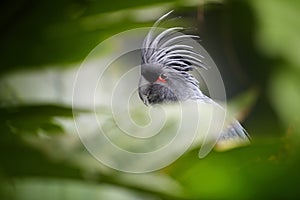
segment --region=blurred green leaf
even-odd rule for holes
[[[1,37],[0,37],[2,52],[0,56],[0,71],[3,72],[18,68],[54,65],[61,66],[76,62],[82,61],[88,54],[99,42],[112,35],[129,29],[130,27],[135,28],[142,25],[140,22],[133,22],[132,11],[124,9],[133,9],[156,5],[158,6],[164,3],[175,3],[180,1],[178,0],[131,1],[115,0],[109,2],[84,0],[82,1],[69,0],[57,1],[26,1],[22,0],[17,2],[13,1],[6,1],[1,7],[1,12],[4,17],[1,20]],[[112,16],[109,21],[104,15],[96,17],[103,13],[113,13],[121,10],[125,10],[119,19]],[[97,22],[87,28],[83,23],[86,19],[91,17],[95,17],[93,21]]]
[[[300,118],[299,119],[300,107],[300,92],[299,88],[300,82],[300,78],[299,80],[300,73],[299,73],[293,69],[287,69],[283,70],[279,70],[273,74],[269,87],[270,87],[270,101],[272,102],[282,121],[287,127],[291,126],[297,129],[292,132],[300,132],[300,128],[299,124]],[[286,68],[286,66],[282,66],[281,68]]]
[[[253,1],[249,1],[257,15],[258,26],[257,33],[257,44],[262,48],[263,52],[273,57],[282,57],[286,59],[291,62],[293,67],[299,68],[300,64],[300,58],[298,53],[300,50],[300,25],[298,21],[299,17],[300,2],[296,0],[288,0],[284,1],[280,0],[257,0]]]
[[[264,1],[249,1],[249,2],[257,16],[258,27],[256,32],[257,44],[261,51],[266,55],[276,60],[272,67],[276,70],[270,71],[270,78],[268,86],[268,94],[271,102],[281,120],[286,127],[290,126],[300,131],[298,114],[300,111],[299,105],[300,97],[300,92],[297,87],[299,84],[299,80],[300,70],[299,72],[300,61],[298,53],[300,50],[300,25],[298,21],[300,14],[298,11],[300,7],[300,2],[295,0],[282,1],[278,0],[273,1],[268,0]]]
[[[180,182],[191,199],[262,199],[285,198],[290,198],[299,193],[297,186],[300,181],[299,173],[297,171],[297,166],[299,166],[299,160],[295,160],[291,152],[286,147],[287,140],[280,140],[268,139],[268,141],[261,141],[254,143],[250,146],[232,150],[224,153],[218,153],[214,152],[210,154],[205,158],[201,160],[196,159],[197,152],[193,151],[185,155],[170,167],[171,175]],[[270,185],[277,190],[270,190]]]
[[[33,134],[37,134],[39,130],[43,130],[47,133],[62,133],[63,131],[62,127],[53,120],[53,117],[58,116],[71,117],[73,116],[73,112],[71,108],[61,106],[49,105],[26,105],[22,106],[18,106],[3,108],[0,109],[0,115],[1,121],[0,126],[3,131],[8,129],[12,132],[17,134],[26,133]]]
[[[198,149],[188,152],[172,165],[158,172],[140,175],[126,174],[106,168],[91,156],[81,144],[76,134],[53,134],[67,132],[56,117],[73,118],[73,112],[71,108],[58,105],[28,105],[0,108],[0,130],[1,134],[0,147],[0,199],[7,199],[85,199],[89,198],[102,199],[214,199],[293,199],[299,195],[300,176],[299,107],[300,95],[298,87],[299,83],[300,50],[299,1],[295,0],[280,1],[280,0],[248,1],[231,0],[220,4],[213,4],[204,10],[200,7],[197,11],[197,19],[202,29],[214,28],[207,33],[214,43],[208,46],[211,54],[217,49],[225,49],[221,61],[217,59],[221,67],[228,58],[233,64],[252,74],[247,76],[251,86],[258,84],[260,94],[255,90],[251,90],[231,102],[228,108],[244,117],[253,105],[254,111],[250,113],[249,133],[253,138],[252,145],[223,152],[213,152],[203,159],[198,160]],[[155,7],[159,9],[168,9],[174,7],[181,9],[188,9],[204,2],[176,0],[154,1],[130,1],[116,0],[108,2],[88,0],[78,1],[71,0],[57,1],[7,1],[1,4],[1,16],[0,20],[1,38],[0,72],[33,67],[53,66],[62,67],[70,63],[79,62],[102,40],[121,31],[141,26],[158,17],[154,11],[147,17],[144,9]],[[133,118],[139,124],[145,124],[144,113],[138,113]],[[114,137],[120,143],[126,142],[122,137]],[[284,126],[284,130],[278,130],[279,124]],[[258,96],[258,106],[253,104]],[[107,129],[112,129],[111,124],[107,123]],[[259,134],[270,136],[263,139]],[[254,37],[257,44],[251,44]],[[105,112],[101,107],[100,112]],[[110,48],[116,48],[113,44]]]
[[[241,120],[245,119],[247,115],[250,111],[251,109],[254,105],[258,97],[258,91],[256,88],[252,88],[236,97],[228,102],[228,107],[229,115],[238,119]]]

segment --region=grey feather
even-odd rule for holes
[[[174,27],[158,32],[158,25],[172,12],[172,10],[158,19],[151,28],[144,40],[142,47],[142,74],[140,82],[139,93],[141,99],[147,104],[158,104],[168,102],[191,100],[202,101],[209,104],[219,105],[211,99],[203,94],[199,88],[199,83],[189,72],[193,70],[195,67],[207,69],[207,65],[203,61],[203,56],[193,50],[195,49],[185,41],[197,38],[200,36],[190,35],[176,35],[177,32],[185,29],[182,27]],[[237,120],[233,120],[222,133],[219,139],[220,141],[237,138],[243,141],[249,141],[249,135]],[[155,80],[155,76],[159,77],[161,73],[169,76],[167,83],[157,83]]]

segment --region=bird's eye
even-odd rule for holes
[[[160,73],[160,78],[166,80],[168,78],[166,74],[162,73],[161,75]]]

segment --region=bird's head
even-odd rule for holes
[[[184,41],[192,38],[196,38],[198,36],[179,34],[173,34],[184,28],[179,27],[169,28],[162,31],[155,36],[155,34],[158,24],[171,12],[169,12],[158,20],[150,30],[143,42],[142,53],[141,78],[140,77],[139,92],[140,97],[144,102],[146,104],[154,104],[167,102],[182,101],[195,98],[202,94],[198,86],[198,82],[189,72],[193,70],[195,66],[205,68],[205,64],[201,61],[203,57],[199,54],[193,51],[193,47],[184,43]]]
[[[168,78],[168,77],[164,69],[163,70],[163,66],[152,64],[143,64],[141,67],[141,74],[148,82],[153,84],[154,83],[166,83]]]

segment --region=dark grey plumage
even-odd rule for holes
[[[171,11],[157,20],[145,38],[142,47],[142,59],[141,76],[139,86],[139,95],[145,104],[158,104],[181,101],[192,100],[202,101],[209,104],[217,104],[211,99],[203,94],[199,88],[199,83],[189,72],[193,70],[196,66],[207,70],[206,64],[202,62],[203,56],[193,50],[193,47],[184,43],[184,41],[193,38],[197,38],[199,36],[179,34],[175,34],[185,28],[180,27],[175,27],[164,30],[157,34],[156,33],[159,23],[169,15],[173,11]],[[221,135],[220,140],[225,140],[237,138],[248,142],[249,137],[245,130],[236,119],[234,120]]]

